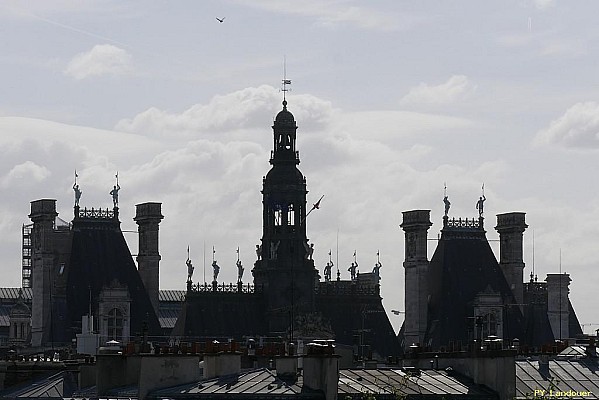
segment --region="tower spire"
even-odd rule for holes
[[[283,103],[284,109],[286,109],[286,103],[287,105],[286,98],[286,92],[292,90],[287,88],[287,85],[291,85],[291,80],[287,79],[286,70],[286,56],[284,56],[284,72],[282,82],[282,87],[281,91],[282,91],[284,96]]]

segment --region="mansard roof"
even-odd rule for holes
[[[401,351],[400,344],[386,313],[376,286],[361,287],[354,281],[335,281],[331,282],[320,282],[316,296],[316,310],[321,313],[324,318],[329,321],[334,335],[334,340],[338,343],[349,345],[358,344],[361,340],[363,344],[370,346],[373,352],[383,357],[399,355]]]
[[[66,282],[67,288],[66,293],[68,318],[72,326],[78,326],[81,322],[81,316],[89,311],[90,291],[93,302],[97,301],[104,286],[108,286],[115,280],[127,287],[131,301],[131,334],[141,333],[144,321],[147,321],[149,332],[157,334],[160,330],[160,326],[149,298],[140,277],[122,232],[118,226],[118,221],[109,222],[101,218],[96,221],[89,219],[77,219],[73,220],[71,251],[70,259],[65,272],[67,276]]]
[[[424,343],[436,347],[459,341],[467,343],[469,318],[473,316],[473,304],[478,294],[490,289],[501,296],[504,313],[504,338],[522,337],[522,314],[487,240],[482,224],[478,225],[459,224],[454,227],[445,227],[429,266],[428,279],[431,296],[429,304],[429,321]]]
[[[267,327],[262,296],[258,293],[254,293],[253,287],[238,292],[236,287],[224,285],[213,291],[211,286],[197,285],[193,290],[188,292],[172,333],[173,336],[188,336],[222,338],[240,338],[246,336],[267,334]]]

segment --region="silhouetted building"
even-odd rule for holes
[[[157,227],[161,217],[159,203],[145,203],[137,206],[137,220],[140,227],[140,271],[147,283],[147,288],[138,272],[121,230],[117,206],[112,209],[84,209],[74,206],[74,218],[70,224],[57,224],[56,200],[43,199],[32,201],[30,217],[33,223],[31,230],[32,296],[31,344],[35,349],[58,345],[70,344],[77,334],[82,332],[82,317],[93,315],[98,324],[92,329],[99,335],[100,343],[112,340],[126,343],[132,335],[141,334],[144,324],[153,335],[160,335],[161,329],[152,301],[158,298],[157,264],[160,257],[157,253]]]
[[[273,148],[270,159],[271,169],[263,180],[262,200],[263,229],[260,245],[256,246],[256,259],[252,272],[254,285],[232,284],[220,284],[215,280],[210,284],[194,285],[189,281],[185,304],[173,332],[176,337],[231,337],[240,338],[253,335],[279,337],[290,340],[334,339],[338,343],[354,345],[358,356],[368,358],[373,354],[379,358],[399,354],[399,343],[382,305],[378,280],[372,273],[362,274],[350,281],[325,279],[322,283],[312,257],[313,248],[306,234],[307,210],[306,193],[306,179],[298,168],[300,161],[296,145],[297,126],[292,113],[287,110],[287,102],[283,100],[283,109],[277,114],[273,126]]]
[[[527,227],[524,213],[516,212],[497,215],[497,230],[500,236],[500,261],[496,259],[486,237],[482,212],[478,219],[450,219],[446,214],[443,218],[443,228],[435,251],[430,262],[427,256],[427,232],[431,224],[429,210],[404,211],[401,226],[405,232],[405,259],[404,263],[406,284],[405,298],[406,318],[399,335],[405,351],[414,345],[433,351],[451,351],[463,349],[476,341],[479,345],[488,338],[504,340],[509,347],[514,339],[521,347],[539,350],[544,346],[551,346],[555,340],[567,340],[583,333],[568,297],[570,277],[566,274],[548,274],[546,283],[541,283],[531,276],[530,282],[523,283],[523,233]]]

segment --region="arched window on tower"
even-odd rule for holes
[[[274,225],[277,226],[281,226],[282,224],[282,216],[283,212],[281,207],[279,206],[277,206],[274,210]]]
[[[287,224],[290,225],[295,225],[295,211],[293,203],[288,205],[287,216]]]
[[[117,308],[113,308],[108,314],[107,329],[108,339],[112,340],[121,341],[123,333],[123,315],[121,311]]]

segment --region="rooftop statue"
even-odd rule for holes
[[[351,279],[352,281],[356,279],[356,273],[358,265],[358,263],[353,261],[348,269],[348,270],[350,273]]]
[[[212,263],[213,271],[213,282],[217,282],[218,274],[219,276],[220,269],[219,265],[218,265],[216,260],[215,259]]]
[[[378,284],[379,281],[380,283],[380,269],[382,268],[382,264],[378,259],[373,269],[373,271],[372,271],[376,278]]]
[[[484,194],[479,198],[479,199],[476,204],[476,208],[477,208],[479,213],[479,217],[482,217],[484,212],[484,201],[486,201],[486,198]]]
[[[312,260],[313,258],[314,248],[314,244],[312,244],[308,245],[307,242],[304,242],[303,244],[306,251],[305,258],[307,260]]]
[[[188,281],[191,281],[192,276],[194,271],[194,267],[193,267],[191,259],[188,258],[186,261],[187,268],[188,274]]]
[[[118,193],[121,188],[120,187],[118,180],[118,171],[115,176],[116,180],[116,184],[110,192],[110,196],[111,195],[113,200],[113,204],[114,208],[118,208]]]
[[[350,271],[351,280],[353,281],[357,279],[356,275],[357,271],[358,265],[356,257],[356,250],[354,250],[353,259],[353,261],[348,269],[349,273]]]
[[[451,204],[449,200],[447,195],[445,195],[443,199],[444,205],[444,214],[447,218],[450,207]]]
[[[256,245],[256,252],[257,260],[261,260],[262,254],[262,245]]]
[[[244,268],[241,261],[238,259],[236,263],[236,265],[238,269],[238,282],[241,282],[242,280],[243,275],[244,271]]]
[[[331,280],[331,272],[332,268],[334,265],[332,261],[328,261],[324,269],[324,277],[326,282],[330,282]]]
[[[82,192],[80,189],[78,184],[76,182],[73,186],[74,193],[75,197],[75,201],[74,205],[75,207],[79,207],[79,203],[82,193]]]
[[[117,183],[110,192],[111,197],[112,196],[113,201],[113,205],[116,209],[118,206],[118,193],[120,189],[120,187]]]

